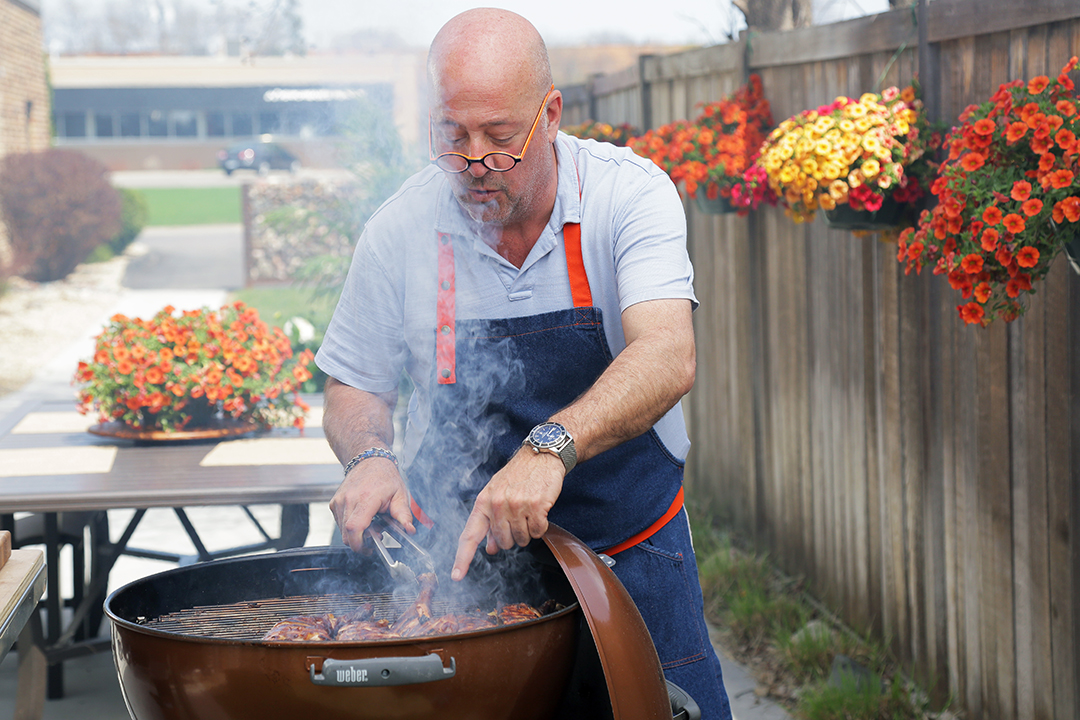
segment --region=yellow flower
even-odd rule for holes
[[[819,118],[814,124],[814,130],[819,135],[825,135],[833,125],[833,120],[829,117],[825,116]]]
[[[855,129],[860,133],[866,133],[872,126],[872,122],[869,118],[865,117],[859,117],[854,122]]]
[[[852,133],[855,129],[855,125],[853,121],[847,118],[842,118],[838,124],[839,128],[843,133],[848,134]]]
[[[877,138],[872,135],[864,137],[861,144],[864,149],[872,153],[877,151],[881,146],[881,144]]]
[[[818,170],[818,163],[813,157],[804,159],[801,165],[801,169],[805,174],[811,175]]]
[[[830,161],[823,164],[822,169],[822,174],[824,178],[831,181],[836,179],[840,176],[842,169],[838,163]]]
[[[816,142],[814,150],[818,155],[826,156],[832,151],[832,145],[827,139],[823,138]]]
[[[849,186],[853,189],[862,185],[864,181],[863,174],[858,170],[854,170],[848,176],[847,181]]]
[[[869,105],[874,105],[878,104],[878,95],[871,93],[865,93],[860,97],[859,102],[860,104]]]
[[[796,143],[795,150],[800,155],[805,155],[813,152],[815,143],[811,140],[809,138],[803,137]]]
[[[857,103],[846,106],[843,110],[843,112],[847,117],[856,118],[864,117],[867,112],[867,108],[863,105]]]
[[[811,190],[811,191],[816,190],[819,186],[818,180],[813,177],[806,179],[805,188]]]
[[[835,201],[840,202],[847,198],[849,190],[848,185],[842,180],[837,179],[830,183],[828,190],[829,194]]]
[[[880,171],[880,167],[878,161],[873,159],[868,159],[862,163],[861,170],[866,178],[870,179],[878,175]]]
[[[910,126],[906,121],[902,120],[898,120],[895,125],[897,135],[906,135],[910,130]]]
[[[793,182],[798,173],[795,165],[787,164],[780,170],[779,177],[780,181],[785,185]]]
[[[827,211],[832,210],[836,207],[836,201],[827,193],[821,193],[817,196],[819,205],[822,209]]]

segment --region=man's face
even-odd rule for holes
[[[510,94],[485,91],[448,93],[432,113],[432,148],[435,155],[450,151],[478,159],[493,151],[520,155],[536,120],[536,127],[521,162],[506,172],[494,171],[474,161],[464,173],[448,174],[455,197],[474,220],[505,225],[526,220],[536,201],[544,197],[545,183],[551,181],[553,161],[549,137],[548,106],[543,95],[519,90]]]

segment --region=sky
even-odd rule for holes
[[[533,23],[549,45],[577,44],[602,34],[640,44],[714,44],[724,41],[734,27],[735,35],[743,27],[741,14],[732,8],[729,0],[673,0],[666,2],[651,0],[550,0],[544,2],[508,0],[490,2],[461,0],[384,0],[380,2],[349,0],[301,0],[306,37],[317,46],[326,46],[331,38],[349,29],[367,28],[393,30],[411,45],[426,47],[442,25],[461,11],[486,4],[518,12]],[[815,0],[820,18],[841,19],[887,10],[887,0]]]

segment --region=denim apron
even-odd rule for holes
[[[420,519],[460,530],[479,491],[519,448],[531,429],[571,403],[593,385],[612,360],[599,307],[593,307],[582,258],[579,225],[567,223],[563,230],[574,307],[532,316],[483,320],[457,320],[454,308],[454,237],[441,233],[437,236],[439,277],[435,368],[430,400],[431,418],[419,451],[405,471]],[[711,719],[730,717],[719,668],[703,619],[701,594],[682,498],[683,463],[669,453],[653,429],[580,464],[566,475],[560,495],[547,517],[599,552],[617,555],[614,570],[638,606],[649,629],[668,679],[685,688]]]

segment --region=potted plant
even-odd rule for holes
[[[150,320],[114,315],[97,338],[93,359],[79,362],[74,381],[79,387],[79,410],[85,414],[96,410],[102,423],[97,434],[161,439],[201,430],[219,434],[239,433],[272,426],[294,425],[302,428],[308,406],[296,393],[300,385],[311,377],[312,352],[306,350],[294,358],[290,341],[279,328],[269,328],[255,310],[238,301],[216,311],[205,308],[176,314],[174,307],[166,306]]]
[[[914,85],[901,91],[893,86],[879,93],[864,93],[858,100],[841,96],[831,104],[808,110],[782,122],[768,137],[757,161],[790,217],[797,223],[812,220],[819,208],[830,216],[830,225],[841,229],[874,230],[894,227],[900,223],[906,206],[924,195],[924,177],[933,171],[928,152],[940,144],[940,136],[931,130]]]
[[[638,133],[637,129],[628,123],[616,125],[590,120],[576,125],[564,126],[561,129],[568,134],[584,139],[593,139],[603,142],[607,142],[620,147],[626,146],[628,141]]]
[[[950,284],[967,301],[957,307],[965,323],[986,325],[996,318],[1009,322],[1025,311],[1024,297],[1035,292],[1033,283],[1045,276],[1056,256],[1080,236],[1080,196],[1078,158],[1080,151],[1080,100],[1073,94],[1074,84],[1068,75],[1079,62],[1073,56],[1055,80],[1045,76],[1002,84],[989,101],[966,108],[946,140],[947,157],[930,189],[939,201],[932,211],[924,211],[917,227],[901,233],[898,257],[909,272],[930,264],[934,273],[947,275]]]
[[[667,172],[703,212],[745,212],[763,201],[775,201],[771,194],[749,188],[743,174],[753,163],[772,122],[770,107],[763,94],[760,76],[752,75],[749,82],[730,96],[703,105],[700,115],[692,122],[682,120],[659,127],[629,141],[627,145],[637,153],[652,160]],[[734,206],[731,202],[732,193],[742,201]]]

